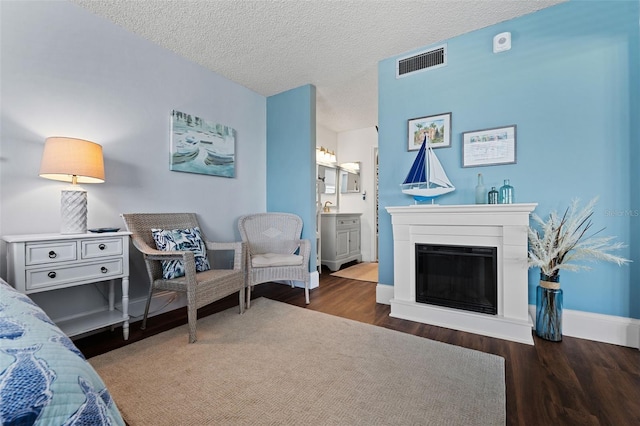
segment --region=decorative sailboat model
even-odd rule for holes
[[[455,190],[455,188],[448,178],[441,164],[432,149],[428,144],[426,135],[417,156],[405,180],[401,186],[404,194],[412,195],[416,202],[433,201],[437,197]]]

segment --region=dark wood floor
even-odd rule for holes
[[[375,303],[376,284],[339,278],[323,273],[320,280],[320,287],[311,291],[311,302],[306,308],[395,330],[504,357],[506,370],[507,425],[640,425],[640,350],[568,337],[557,343],[544,341],[534,336],[535,346],[521,344],[389,317],[390,306]],[[139,329],[140,322],[132,324],[129,342],[122,341],[121,330],[107,331],[77,340],[76,344],[88,358],[186,323],[186,308],[151,318],[144,333]],[[256,286],[252,296],[265,297],[305,308],[303,289],[292,289],[286,285],[269,283]],[[199,310],[200,317],[226,309],[237,304],[237,297],[233,296]]]

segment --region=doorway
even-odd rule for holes
[[[373,159],[372,163],[374,166],[374,185],[373,183],[375,201],[373,222],[374,226],[374,238],[372,250],[373,256],[373,261],[378,263],[378,249],[379,227],[378,223],[379,211],[379,173],[378,150],[377,146],[373,148]]]

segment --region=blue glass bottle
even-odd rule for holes
[[[491,204],[498,204],[499,196],[499,194],[494,185],[491,190],[488,194],[488,203]]]
[[[509,184],[509,179],[504,179],[504,185],[500,188],[499,195],[499,204],[511,204],[515,202],[514,197],[514,188]]]

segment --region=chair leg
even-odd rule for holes
[[[189,343],[194,343],[197,339],[196,331],[197,319],[197,307],[196,298],[195,294],[191,294],[187,291],[188,324],[189,334]]]
[[[248,309],[250,308],[251,296],[251,292],[252,286],[250,285],[248,285],[246,290],[247,295],[246,300],[247,298],[246,305],[246,309]]]
[[[146,324],[149,310],[152,297],[153,289],[153,284],[151,284],[151,285],[146,303],[145,308],[141,330],[145,330],[146,328]]]
[[[239,308],[241,316],[244,312],[245,300],[245,289],[246,288],[242,287],[239,292]]]
[[[308,304],[310,303],[309,292],[309,281],[306,281],[305,284],[305,296],[306,304]]]

